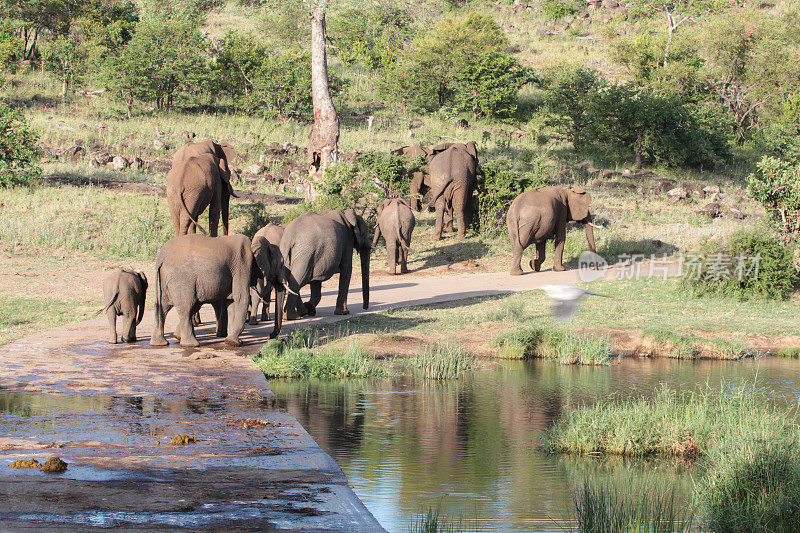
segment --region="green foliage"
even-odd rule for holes
[[[396,61],[399,50],[412,34],[411,19],[407,12],[403,9],[381,4],[367,9],[353,8],[344,10],[331,19],[328,29],[328,38],[336,45],[335,54],[346,64],[361,62],[371,70],[377,70],[393,66]]]
[[[561,364],[601,365],[608,364],[613,351],[610,345],[610,340],[607,336],[575,333],[557,329],[535,328],[522,327],[500,335],[492,341],[498,347],[500,356],[506,358],[521,358],[540,357],[558,360]]]
[[[133,100],[154,103],[159,110],[169,111],[176,99],[186,98],[190,94],[199,92],[207,83],[208,73],[207,41],[201,30],[202,19],[190,11],[176,14],[154,13],[146,15],[136,26],[136,31],[130,42],[121,48],[120,53],[111,57],[104,63],[103,72],[106,87],[131,107]]]
[[[525,191],[542,187],[548,184],[544,175],[545,171],[545,159],[542,154],[531,152],[526,152],[512,164],[508,159],[496,159],[485,162],[480,167],[478,179],[478,222],[483,233],[498,234],[505,232],[505,216],[512,201],[520,194]]]
[[[62,97],[66,97],[70,89],[82,83],[88,67],[89,49],[85,44],[68,37],[59,37],[45,44],[42,52],[43,66],[46,70],[53,73],[62,84]]]
[[[585,533],[668,533],[693,531],[692,525],[693,517],[686,508],[680,508],[676,499],[674,487],[644,479],[632,484],[620,485],[609,482],[601,483],[586,481],[572,494],[574,505],[573,515],[579,531]]]
[[[267,378],[318,378],[327,379],[350,378],[382,378],[388,376],[388,370],[382,366],[378,365],[374,357],[360,344],[351,341],[344,349],[327,348],[315,352],[311,350],[309,336],[293,331],[292,335],[267,342],[254,358],[257,365]]]
[[[786,300],[800,284],[800,275],[794,264],[794,247],[787,246],[777,238],[765,232],[744,229],[735,233],[722,245],[710,243],[700,258],[697,270],[688,263],[684,265],[685,274],[681,281],[682,287],[697,297],[712,295],[724,296],[742,300],[753,298],[780,300]]]
[[[563,17],[573,15],[581,11],[583,6],[572,0],[542,0],[540,3],[540,8],[547,18],[551,20],[557,20]]]
[[[38,166],[38,153],[36,145],[38,136],[26,121],[22,112],[0,102],[0,188],[4,188],[22,184],[29,184],[41,176],[41,170]]]
[[[414,357],[412,361],[413,366],[420,370],[423,376],[428,379],[440,380],[457,379],[463,376],[474,364],[474,358],[466,353],[460,346],[449,344],[436,344],[423,348],[418,356]]]
[[[768,156],[763,158],[757,165],[757,170],[748,177],[748,194],[761,204],[772,220],[779,225],[782,232],[791,233],[800,232],[800,161],[790,162]]]
[[[796,416],[791,412],[777,408],[774,404],[764,400],[750,389],[722,390],[714,394],[707,390],[699,392],[678,392],[664,387],[652,398],[643,398],[620,401],[602,401],[592,406],[565,412],[546,435],[550,452],[584,454],[616,454],[628,456],[648,456],[657,455],[687,457],[691,458],[734,447],[736,443],[762,441],[786,442],[785,438],[796,438]]]
[[[754,434],[747,439],[738,439],[712,452],[706,465],[706,475],[697,486],[696,495],[704,521],[709,530],[721,532],[795,532],[800,519],[800,501],[795,497],[800,491],[800,459],[797,436],[792,434]]]
[[[396,66],[387,70],[380,83],[384,92],[397,99],[412,110],[430,112],[447,106],[459,109],[472,111],[475,116],[507,116],[515,111],[518,89],[530,80],[529,72],[505,51],[508,45],[507,37],[492,16],[471,11],[461,15],[444,15],[430,32],[417,36],[403,51]]]
[[[591,115],[593,102],[597,99],[598,92],[604,84],[600,75],[596,70],[580,67],[573,68],[567,67],[562,67],[544,78],[543,86],[547,91],[545,101],[548,110],[552,116],[550,123],[555,126],[563,128],[576,149],[581,149],[584,145],[585,136],[584,132],[590,125],[593,118]]]
[[[530,70],[522,66],[517,59],[505,53],[491,50],[485,51],[454,73],[453,103],[457,110],[472,112],[474,117],[508,117],[516,111],[519,89],[533,79]]]

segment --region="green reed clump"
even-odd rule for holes
[[[691,531],[693,516],[676,501],[674,488],[662,483],[646,480],[620,486],[611,482],[599,483],[585,482],[573,492],[573,517],[581,533],[669,533]]]
[[[653,351],[659,353],[666,353],[669,357],[681,359],[694,359],[699,357],[725,359],[738,359],[747,355],[747,348],[745,344],[734,339],[724,339],[720,338],[706,339],[693,336],[686,336],[660,329],[648,329],[643,332],[642,336],[653,343]]]
[[[442,512],[441,505],[437,503],[436,507],[430,507],[423,513],[419,513],[412,521],[409,529],[410,533],[464,533],[474,528],[468,528],[463,518],[457,519],[448,517]]]
[[[521,359],[531,357],[537,357],[554,359],[563,364],[581,364],[585,365],[602,364],[607,364],[613,353],[608,336],[573,333],[555,329],[535,328],[522,327],[497,336],[492,342],[499,348],[499,357]]]
[[[772,435],[756,434],[745,440],[737,439],[712,451],[705,465],[706,474],[697,485],[695,496],[702,517],[709,530],[725,533],[775,532],[786,533],[797,531],[800,523],[800,457],[796,435],[783,435],[776,438]]]
[[[412,365],[421,371],[425,378],[438,380],[455,379],[459,378],[474,365],[474,358],[465,352],[461,347],[451,344],[434,344],[421,349],[420,354],[412,359]]]
[[[665,387],[652,398],[617,401],[601,401],[593,406],[566,412],[553,426],[547,434],[548,448],[553,452],[585,454],[615,454],[633,456],[661,455],[691,457],[703,455],[728,442],[748,441],[755,437],[776,440],[797,435],[796,416],[793,411],[783,410],[756,396],[753,391],[742,389],[732,393],[723,391],[713,395],[710,391],[680,393]]]
[[[331,347],[320,350],[313,350],[313,342],[309,334],[296,331],[289,336],[267,342],[254,359],[260,370],[269,378],[382,378],[388,376],[390,371],[379,363],[362,344],[353,341],[342,348]]]

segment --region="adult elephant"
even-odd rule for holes
[[[579,187],[568,188],[555,186],[550,186],[520,194],[514,199],[507,213],[507,224],[513,255],[510,272],[513,276],[523,274],[520,264],[523,252],[530,244],[536,243],[536,258],[530,262],[531,269],[538,272],[545,258],[545,247],[547,239],[553,239],[555,243],[554,263],[553,271],[565,271],[562,263],[567,224],[570,220],[583,223],[589,248],[592,253],[596,253],[590,211],[591,197],[585,190]]]
[[[475,142],[464,143],[448,143],[432,148],[434,154],[429,164],[430,196],[436,212],[436,219],[434,231],[434,240],[440,240],[448,206],[452,205],[453,214],[458,218],[458,238],[463,240],[473,215],[472,198],[477,179],[478,157]]]
[[[249,301],[250,287],[255,285],[262,274],[253,257],[250,239],[243,235],[215,237],[194,234],[174,237],[163,245],[156,259],[156,281],[155,324],[150,343],[153,346],[164,346],[168,344],[164,336],[164,324],[166,315],[174,306],[178,313],[178,326],[174,333],[181,346],[198,346],[191,318],[205,302],[212,304],[217,317],[217,337],[226,337],[226,343],[233,346],[240,346],[239,337],[244,327]]]
[[[233,192],[229,179],[229,171],[226,161],[211,154],[201,154],[180,162],[167,173],[166,196],[176,236],[196,232],[200,215],[209,208],[209,235],[217,236],[220,217],[223,224],[223,236],[228,234],[229,199]],[[200,226],[201,233],[207,232]]]
[[[334,210],[305,213],[287,225],[280,243],[280,250],[286,264],[289,287],[296,294],[304,285],[311,285],[310,301],[303,306],[299,296],[291,293],[287,296],[286,319],[293,320],[305,314],[314,316],[321,297],[321,283],[339,273],[339,285],[335,311],[337,315],[348,315],[347,302],[354,249],[359,252],[361,263],[363,308],[367,309],[369,305],[369,273],[371,245],[365,220],[352,209],[342,211]]]
[[[262,228],[254,235],[251,246],[255,260],[262,274],[255,287],[251,292],[251,309],[249,315],[249,323],[253,325],[258,323],[258,308],[260,303],[262,307],[261,320],[265,321],[269,319],[268,312],[272,289],[275,289],[276,296],[274,316],[274,328],[269,338],[276,338],[282,326],[283,310],[285,299],[286,276],[284,262],[279,246],[284,230],[283,226],[269,224]]]
[[[413,173],[410,182],[410,192],[409,197],[411,205],[416,211],[420,211],[422,207],[420,197],[424,197],[430,190],[430,182],[428,172],[420,170]],[[433,150],[420,146],[404,146],[395,150],[391,151],[392,154],[412,158],[423,156],[429,164],[433,154]]]

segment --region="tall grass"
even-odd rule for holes
[[[581,533],[671,533],[691,531],[693,518],[690,512],[676,500],[674,488],[651,480],[646,480],[620,486],[610,482],[602,483],[585,482],[573,492],[573,516]]]
[[[475,528],[468,528],[463,518],[457,519],[447,517],[442,511],[440,503],[435,507],[430,507],[423,513],[418,514],[412,521],[409,529],[410,533],[465,533]]]
[[[554,359],[564,364],[599,365],[607,364],[613,354],[609,337],[605,335],[582,334],[555,329],[522,327],[500,335],[492,341],[499,349],[499,356],[505,358],[517,358],[538,357]]]
[[[630,456],[662,455],[666,456],[697,457],[729,442],[749,442],[756,438],[766,441],[794,438],[797,432],[797,414],[793,411],[779,408],[774,404],[756,396],[752,390],[742,389],[732,392],[721,391],[715,394],[708,390],[697,392],[677,392],[664,386],[653,398],[629,400],[620,402],[602,401],[593,406],[566,412],[546,434],[550,451],[583,454],[616,454]]]
[[[466,353],[461,347],[449,343],[432,345],[422,348],[419,355],[412,359],[413,366],[420,370],[423,376],[428,379],[442,380],[459,378],[474,365],[474,358]]]

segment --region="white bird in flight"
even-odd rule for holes
[[[587,295],[606,297],[610,296],[587,290],[573,285],[565,284],[558,284],[556,285],[545,285],[541,287],[548,295],[551,299],[551,309],[554,317],[561,321],[568,321],[573,317],[581,300]]]

